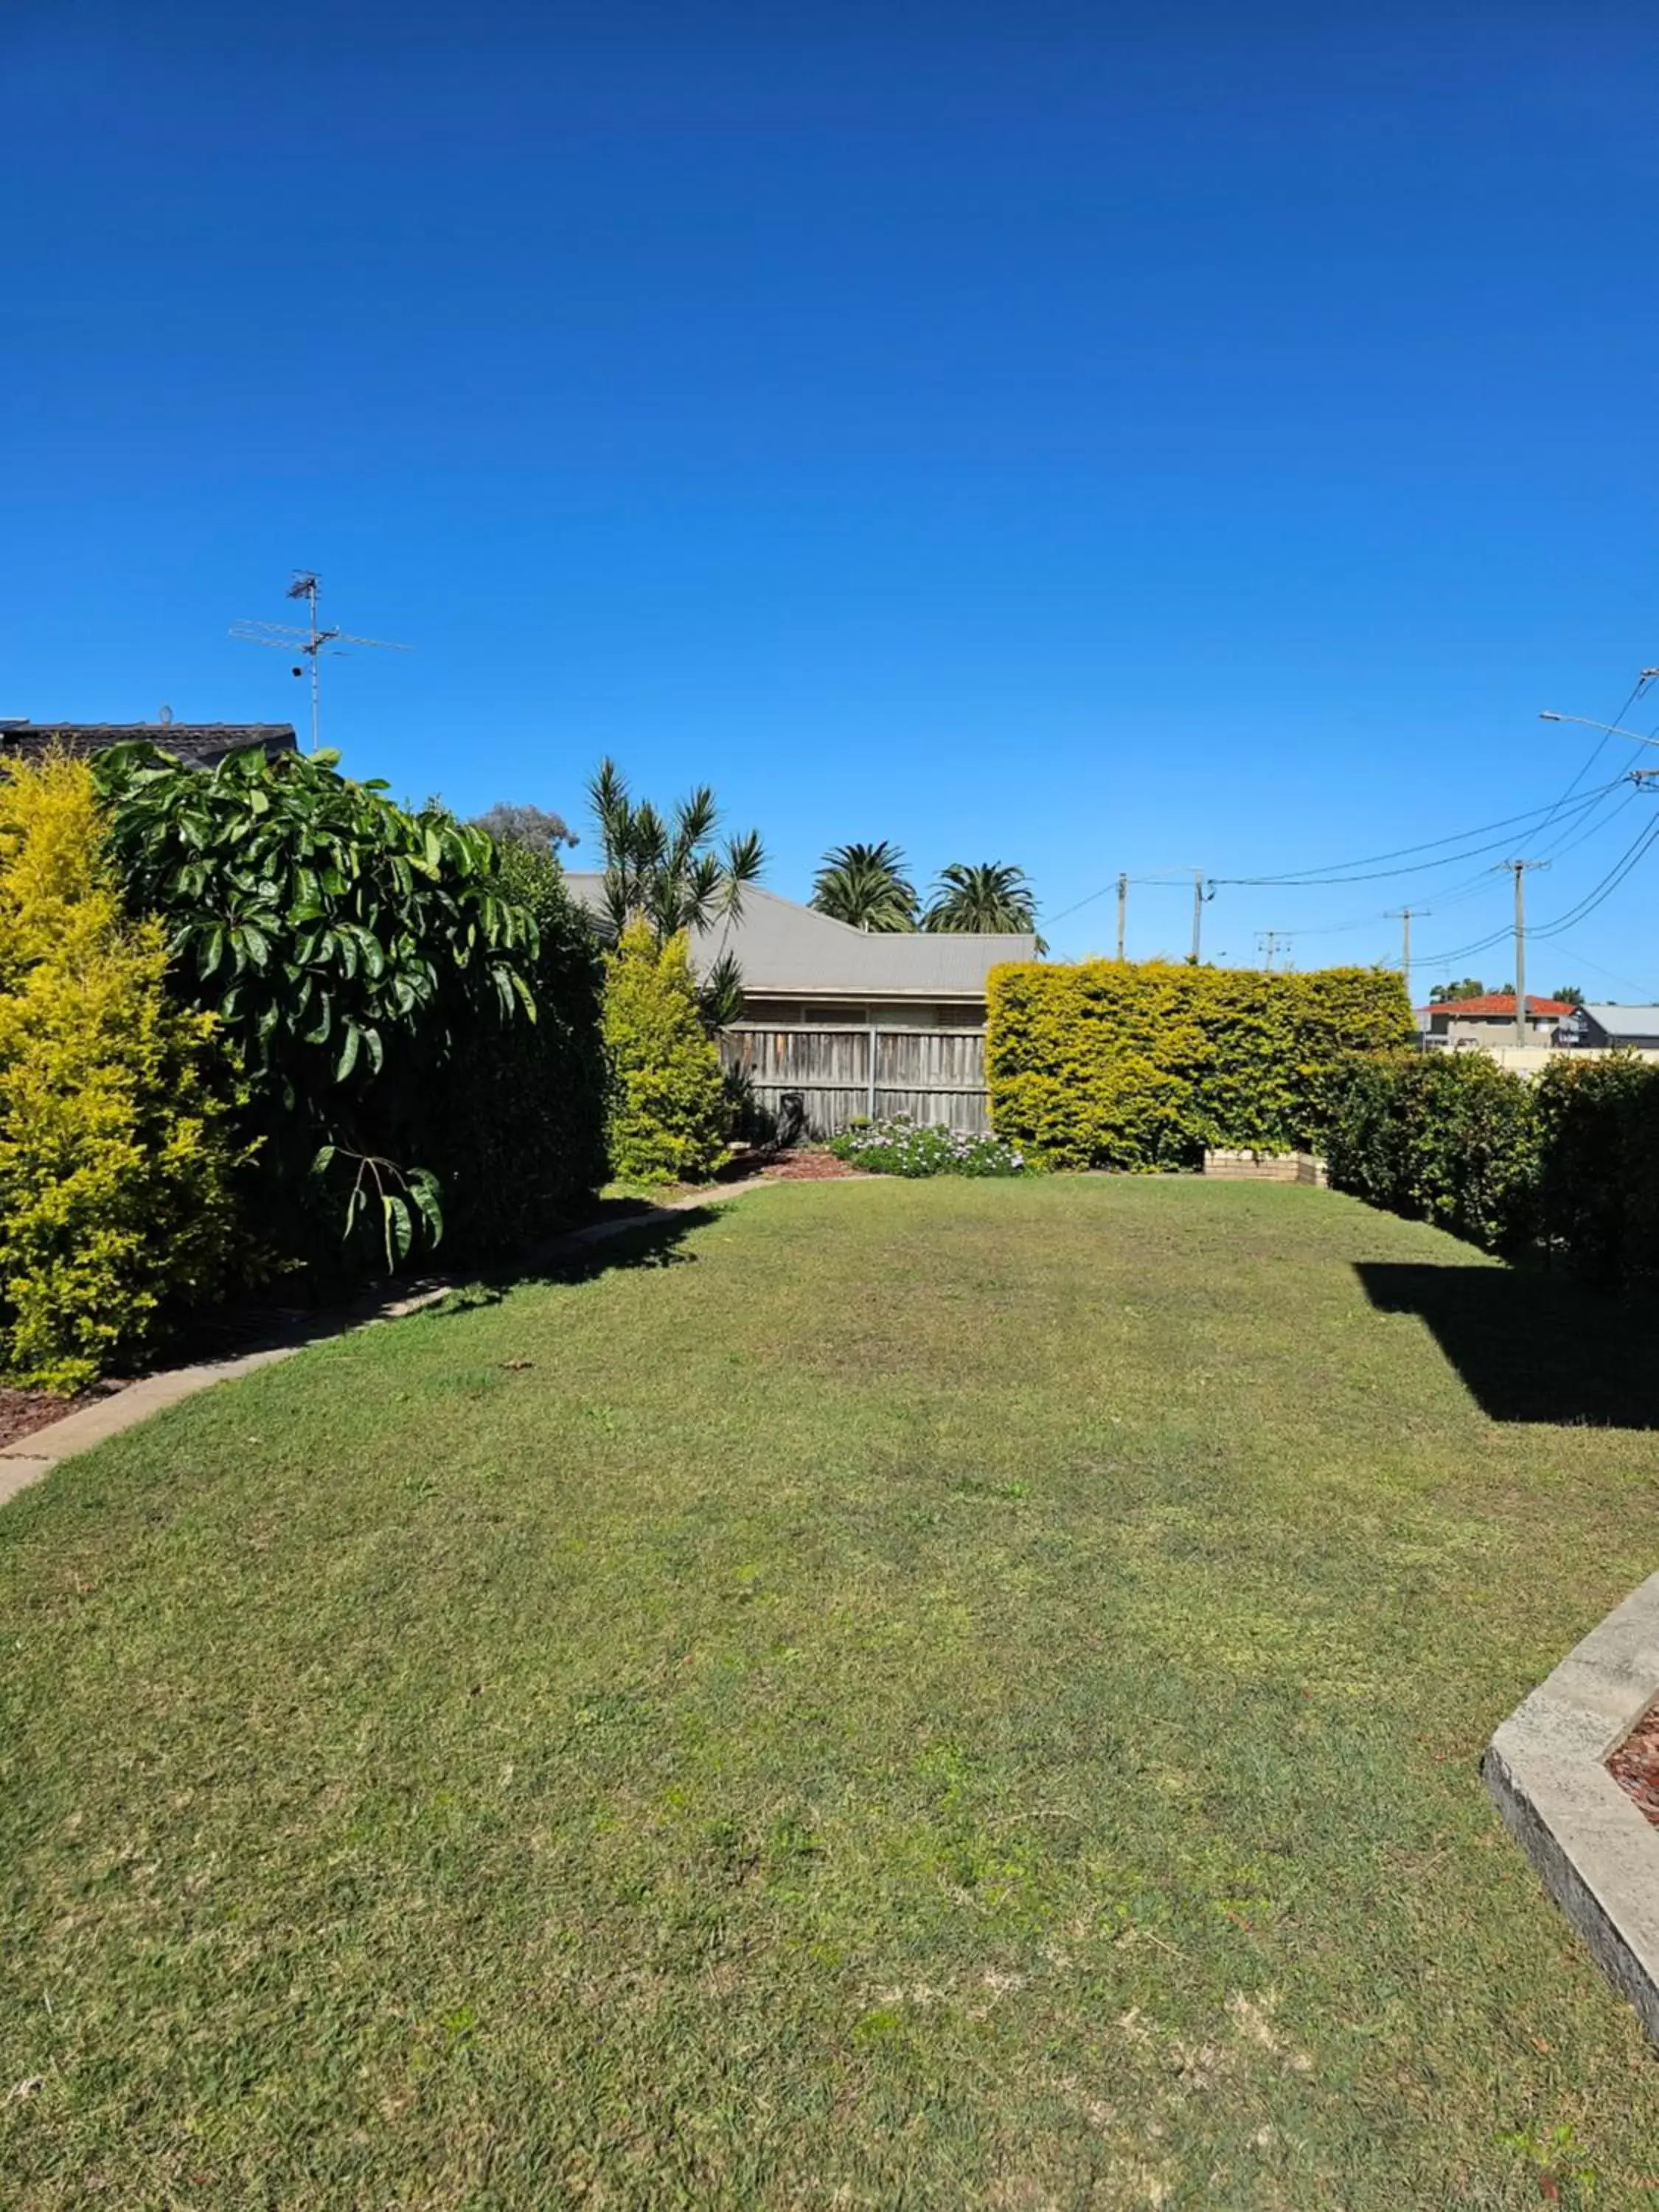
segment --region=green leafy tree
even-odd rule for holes
[[[608,960],[603,1025],[614,1086],[610,1131],[611,1172],[624,1179],[646,1182],[697,1181],[709,1175],[724,1155],[727,1114],[719,1054],[705,1024],[683,933],[659,945],[647,921],[636,918],[625,925]]]
[[[852,842],[826,851],[816,878],[810,902],[814,908],[836,921],[866,932],[889,933],[909,932],[917,929],[920,903],[915,887],[908,876],[906,857],[897,845],[884,841],[873,843]]]
[[[1443,982],[1431,988],[1428,1002],[1432,1005],[1439,1005],[1485,995],[1486,988],[1481,980],[1474,976]]]
[[[1550,995],[1557,1001],[1582,1008],[1585,1003],[1584,994],[1579,987],[1570,985],[1557,988]]]
[[[101,755],[94,770],[111,805],[111,848],[131,900],[164,924],[174,988],[188,1005],[213,1014],[246,1077],[249,1125],[261,1141],[259,1188],[270,1241],[293,1252],[297,1215],[313,1230],[343,1212],[347,1239],[373,1239],[391,1267],[442,1229],[438,1180],[417,1153],[428,1079],[483,1000],[492,1000],[503,1018],[535,1018],[529,973],[538,948],[534,921],[503,888],[490,836],[433,808],[410,813],[384,797],[385,785],[343,778],[334,754],[266,756],[253,747],[230,755],[210,773],[185,767],[152,746],[136,744]],[[327,1241],[301,1235],[301,1248],[319,1262]]]
[[[922,926],[929,932],[985,934],[1036,934],[1035,898],[1025,872],[1016,866],[994,863],[976,864],[951,863],[941,870]]]
[[[249,1258],[232,1188],[237,1158],[212,1017],[178,1006],[166,989],[167,954],[160,924],[127,917],[105,848],[105,822],[88,766],[64,759],[0,770],[0,1368],[24,1384],[68,1391],[154,1347],[170,1318],[228,1288]]]
[[[631,923],[643,921],[659,951],[675,939],[741,916],[744,890],[757,883],[766,864],[763,842],[757,830],[715,842],[720,815],[711,787],[697,787],[666,816],[648,801],[635,802],[616,764],[606,757],[590,782],[589,797],[600,836],[603,860],[601,930],[609,944],[617,945]],[[711,1027],[725,1026],[742,1012],[742,980],[734,956],[721,951],[704,975],[699,998],[704,1021]]]

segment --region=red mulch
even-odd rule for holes
[[[1656,1705],[1638,1724],[1628,1737],[1610,1755],[1606,1763],[1609,1771],[1650,1822],[1659,1827],[1659,1705]]]
[[[828,1151],[809,1150],[788,1153],[761,1170],[764,1178],[775,1180],[823,1180],[848,1178],[864,1172],[844,1162]]]
[[[43,1392],[0,1389],[0,1448],[9,1446],[58,1420],[88,1401],[85,1396],[68,1399]]]

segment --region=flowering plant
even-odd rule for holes
[[[915,1178],[947,1173],[977,1177],[1015,1176],[1026,1170],[1024,1153],[995,1136],[953,1131],[941,1124],[919,1125],[902,1114],[875,1120],[858,1119],[831,1141],[830,1149],[840,1159],[872,1172]]]

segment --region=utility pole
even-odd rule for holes
[[[1126,957],[1127,904],[1129,880],[1127,872],[1121,872],[1117,879],[1116,893],[1117,900],[1116,960],[1122,963]]]
[[[1195,967],[1200,963],[1200,950],[1202,908],[1204,896],[1202,871],[1195,869],[1194,872],[1194,898],[1190,963]]]
[[[1273,970],[1275,957],[1282,944],[1288,947],[1289,939],[1281,933],[1272,931],[1257,933],[1256,941],[1262,952],[1265,966],[1269,971]]]
[[[1407,908],[1394,911],[1386,918],[1400,919],[1402,924],[1401,968],[1408,998],[1411,994],[1412,945],[1412,922],[1414,916],[1426,917],[1430,910]]]
[[[1548,867],[1548,861],[1516,859],[1500,864],[1513,872],[1515,906],[1514,927],[1514,957],[1516,990],[1516,1018],[1515,1043],[1523,1047],[1528,1042],[1526,1005],[1524,875],[1529,868]]]

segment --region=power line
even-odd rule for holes
[[[1644,668],[1640,672],[1630,693],[1602,732],[1583,763],[1565,789],[1550,817],[1571,795],[1600,757],[1615,726],[1622,723],[1625,714],[1644,695],[1659,671]],[[1547,820],[1541,827],[1549,827]]]
[[[1377,880],[1385,877],[1451,865],[1498,848],[1498,845],[1474,846],[1433,860],[1411,862],[1396,869],[1373,865],[1403,858],[1415,853],[1433,851],[1449,845],[1464,846],[1468,839],[1536,822],[1541,815],[1553,817],[1561,811],[1559,803],[1422,843],[1320,868],[1291,872],[1279,875],[1232,878],[1218,877],[1211,879],[1218,884],[1243,887],[1320,888],[1341,882]],[[1572,803],[1571,812],[1592,805],[1623,779],[1614,778]],[[1375,869],[1373,873],[1349,873],[1349,870]]]
[[[1606,901],[1659,837],[1659,820],[1647,824],[1601,878],[1574,907],[1552,922],[1531,933],[1534,937],[1549,939],[1576,926]],[[1432,954],[1416,964],[1445,967],[1493,947],[1510,933],[1501,927],[1476,940]]]
[[[1595,890],[1559,920],[1534,933],[1543,938],[1559,935],[1587,918],[1610,897],[1659,838],[1659,820],[1650,824],[1623,858]]]

